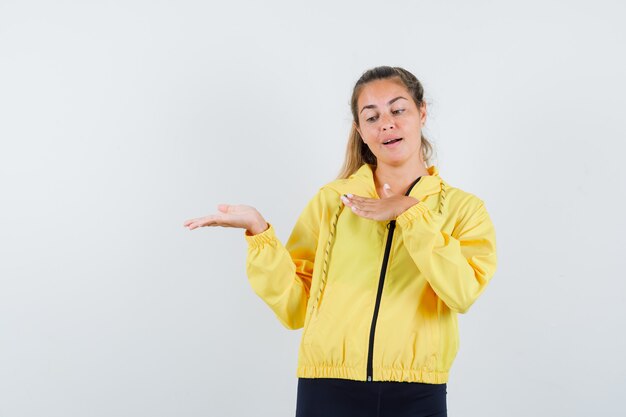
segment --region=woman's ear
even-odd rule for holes
[[[357,124],[353,120],[353,126],[359,134],[360,135],[362,140],[364,141],[363,136]]]
[[[427,116],[426,102],[424,101],[422,101],[422,105],[420,107],[420,120],[422,127],[425,125]]]

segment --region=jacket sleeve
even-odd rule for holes
[[[306,309],[309,296],[318,237],[319,223],[317,204],[315,197],[309,203],[297,221],[285,246],[276,238],[274,226],[270,223],[268,229],[256,235],[250,235],[246,230],[245,235],[248,245],[246,268],[248,278],[253,290],[270,308],[285,327],[289,329],[297,329],[303,327],[306,314]]]
[[[430,210],[422,200],[397,217],[396,221],[402,232],[404,243],[412,258],[435,292],[451,310],[464,314],[484,290],[495,272],[497,264],[495,230],[483,202],[479,199],[479,204],[461,219],[458,224],[460,228],[455,237],[441,230],[442,216]]]

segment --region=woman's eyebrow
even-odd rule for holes
[[[388,102],[388,105],[390,105],[399,99],[403,99],[408,100],[404,97],[400,96],[397,97],[392,99]],[[377,106],[373,104],[368,105],[364,106],[360,112],[360,113],[364,110],[370,108],[376,108]]]

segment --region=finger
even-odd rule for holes
[[[341,195],[341,199],[346,205],[351,207],[355,205],[365,206],[369,204],[371,204],[370,203],[369,199],[365,199],[360,197],[352,196],[351,194]]]
[[[368,198],[350,194],[346,194],[347,197],[351,203],[356,204],[362,204],[360,205],[370,204],[376,202],[377,199]]]
[[[193,230],[201,226],[200,225],[198,222],[191,222],[193,223],[189,223],[187,226],[189,230]]]
[[[355,214],[365,218],[371,219],[371,212],[359,208],[355,206],[354,206],[350,208],[352,209],[352,210]]]
[[[373,206],[369,205],[354,205],[356,206],[352,206],[361,213],[365,213],[369,214],[377,212],[377,208]]]
[[[357,210],[361,213],[370,213],[376,211],[378,208],[380,201],[379,199],[368,199],[364,198],[357,200],[351,200],[349,206]]]
[[[203,218],[199,217],[199,218],[195,218],[186,220],[183,225],[184,226],[186,227],[189,226],[195,222]]]
[[[196,219],[193,223],[194,228],[196,227],[209,226],[218,225],[221,218],[222,218],[221,214],[217,214],[215,215],[211,215]]]
[[[348,199],[344,197],[342,200],[346,206],[350,207],[353,211],[357,210],[360,212],[358,213],[365,212],[370,212],[371,210],[371,206],[367,204],[361,203],[355,201],[351,201]]]
[[[381,201],[380,199],[373,199],[363,198],[363,199],[356,201],[352,201],[353,205],[355,205],[362,209],[366,209],[370,210],[375,208],[379,206]]]
[[[391,188],[389,184],[385,183],[383,187],[383,193],[385,198],[387,198],[393,196],[393,193],[391,192]]]
[[[183,225],[186,227],[191,225],[196,222],[196,228],[198,224],[200,224],[206,222],[207,220],[212,218],[216,220],[217,216],[222,217],[218,214],[219,215],[213,215],[205,216],[186,220]],[[224,205],[227,206],[229,205]],[[219,210],[219,205],[218,208]]]
[[[211,215],[202,217],[189,220],[185,222],[185,226],[192,230],[199,227],[210,226],[222,226],[229,227],[230,225],[226,221],[222,213],[218,213]]]

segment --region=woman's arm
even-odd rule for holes
[[[309,202],[300,216],[285,247],[277,238],[273,227],[253,206],[222,204],[218,205],[218,213],[185,221],[184,226],[191,230],[201,227],[232,227],[246,229],[244,234],[248,244],[246,267],[248,277],[253,289],[275,313],[285,327],[295,329],[303,327],[311,284],[311,280],[318,238],[321,209],[320,192]]]
[[[495,272],[497,264],[495,232],[494,227],[482,201],[477,199],[475,205],[459,223],[460,229],[456,236],[441,231],[442,216],[430,211],[424,201],[414,205],[397,217],[396,223],[402,231],[405,246],[413,259],[435,292],[449,308],[460,313],[465,313],[484,290]]]
[[[252,235],[247,231],[245,235],[248,245],[246,268],[249,281],[254,291],[273,311],[282,324],[288,329],[297,329],[303,327],[310,290],[319,232],[320,211],[318,199],[314,197],[305,208],[297,221],[285,246],[280,241],[276,236],[273,226],[268,223],[269,228],[260,234]]]

